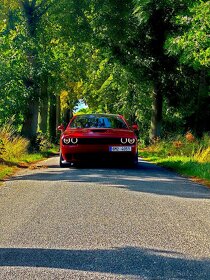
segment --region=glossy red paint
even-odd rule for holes
[[[85,161],[91,162],[100,160],[123,161],[126,163],[130,163],[134,164],[138,162],[137,151],[137,137],[134,131],[137,127],[133,128],[130,127],[125,119],[121,115],[107,114],[88,114],[84,115],[78,115],[73,117],[65,130],[62,125],[57,128],[63,132],[60,139],[60,166],[62,167],[67,164]]]

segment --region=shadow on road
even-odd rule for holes
[[[48,166],[51,168],[47,168],[35,170],[31,174],[21,175],[11,178],[11,180],[36,181],[48,181],[53,182],[58,181],[59,183],[66,182],[72,182],[103,185],[103,186],[120,188],[131,191],[161,195],[165,195],[172,196],[195,199],[210,199],[210,190],[206,187],[192,182],[184,178],[179,176],[175,173],[166,170],[153,164],[147,162],[141,161],[136,168],[130,168],[111,166],[112,167],[101,165],[83,166],[80,168],[60,168],[57,166]]]
[[[65,269],[82,271],[108,273],[123,275],[128,275],[142,277],[146,277],[146,279],[197,279],[201,280],[210,279],[210,259],[197,260],[187,259],[184,256],[174,252],[160,250],[142,249],[131,247],[127,247],[123,248],[115,248],[107,250],[99,250],[101,249],[92,250],[41,249],[15,248],[0,248],[0,266],[27,267],[35,267]]]

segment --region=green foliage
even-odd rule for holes
[[[15,115],[15,125],[20,129],[27,121],[31,121],[31,117],[34,113],[29,111],[28,105],[35,100],[38,105],[42,100],[46,103],[50,94],[58,96],[61,90],[69,90],[69,81],[77,82],[81,79],[80,68],[78,66],[79,57],[82,57],[79,46],[76,46],[77,42],[73,42],[65,39],[62,34],[63,30],[61,25],[62,19],[55,16],[58,0],[48,1],[25,1],[13,1],[4,1],[5,6],[0,8],[4,12],[3,17],[5,24],[0,27],[0,78],[0,124],[5,122],[11,115]],[[38,126],[33,120],[24,131],[26,132],[33,129],[32,125]],[[33,119],[37,122],[36,115]],[[76,75],[76,67],[79,71]]]
[[[210,1],[195,1],[193,6],[188,8],[190,9],[183,14],[176,16],[176,23],[180,28],[179,33],[174,36],[170,37],[166,43],[166,48],[169,54],[180,54],[180,62],[192,65],[196,69],[200,69],[203,67],[210,67],[210,40],[209,36],[210,24]]]
[[[90,114],[94,113],[96,112],[89,108],[83,108],[81,109],[75,113],[75,115]]]
[[[149,0],[145,1],[100,1],[101,5],[92,3],[93,8],[92,10],[91,25],[95,32],[95,40],[100,42],[99,47],[104,49],[105,44],[113,65],[118,64],[116,76],[112,71],[112,82],[107,88],[109,92],[113,91],[116,101],[113,108],[122,111],[130,119],[142,120],[140,124],[143,129],[143,133],[148,135],[151,117],[153,113],[152,126],[156,127],[161,125],[162,112],[161,105],[155,107],[154,104],[160,104],[162,99],[173,99],[173,95],[178,95],[177,92],[183,89],[183,84],[179,83],[179,80],[182,75],[178,69],[178,61],[165,53],[164,45],[167,34],[173,31],[174,27],[172,19],[178,10],[182,10],[186,8],[186,4],[180,3],[180,0],[178,4],[174,1],[160,1]],[[96,92],[96,96],[101,96],[101,92]],[[155,95],[159,101],[155,103]],[[190,90],[185,87],[185,91]],[[118,96],[118,89],[120,92]]]
[[[49,140],[49,137],[45,134],[41,132],[38,132],[34,138],[30,141],[30,152],[43,152],[48,150],[52,148],[52,144]]]
[[[12,115],[16,115],[16,124],[20,123],[22,117],[21,113],[23,113],[26,104],[25,102],[26,98],[30,93],[30,88],[26,88],[24,84],[27,74],[29,70],[25,55],[23,51],[20,47],[21,42],[18,40],[21,35],[18,35],[17,30],[12,30],[6,34],[4,34],[6,26],[5,26],[0,35],[0,86],[0,124],[4,123],[6,119],[10,118]],[[21,29],[21,26],[18,27]]]
[[[17,1],[0,1],[0,125],[15,114],[15,126],[20,131],[27,121],[31,122],[25,131],[30,131],[31,125],[38,121],[36,113],[29,111],[29,103],[37,104],[37,111],[39,106],[45,103],[46,120],[47,128],[42,130],[55,135],[55,126],[69,110],[72,112],[79,99],[84,99],[89,107],[89,112],[123,113],[130,123],[139,122],[142,140],[147,144],[151,120],[151,116],[154,111],[154,95],[158,95],[163,103],[163,113],[159,107],[157,124],[162,126],[163,135],[168,135],[175,130],[181,133],[189,128],[201,133],[210,129],[205,119],[209,118],[208,82],[207,80],[209,64],[209,1],[165,0],[158,1],[154,0],[97,1],[67,0],[41,0],[33,1],[25,0]],[[57,117],[51,115],[57,110]],[[201,82],[202,74],[206,80]],[[56,104],[60,99],[62,104]],[[37,131],[35,124],[35,137]]]

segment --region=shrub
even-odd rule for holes
[[[52,146],[52,145],[47,136],[47,135],[41,132],[38,132],[34,138],[32,139],[30,147],[31,151],[36,152],[40,152],[40,151],[42,152],[47,150],[51,148]]]

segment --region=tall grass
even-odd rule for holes
[[[140,154],[142,157],[164,166],[171,168],[184,175],[187,175],[192,177],[196,177],[207,180],[210,185],[210,135],[205,134],[202,139],[196,139],[192,133],[188,132],[187,134],[183,136],[179,135],[175,137],[169,139],[157,140],[151,145],[143,149],[140,149]]]
[[[46,139],[42,135],[35,138],[35,145],[29,149],[30,142],[26,139],[22,137],[17,133],[15,129],[11,123],[6,123],[0,130],[0,181],[6,177],[14,173],[18,166],[23,168],[28,167],[30,163],[39,161],[44,159],[52,155],[52,154],[56,154],[58,150],[57,146],[53,145]],[[27,152],[30,150],[32,152]]]
[[[195,151],[194,156],[193,154],[194,159],[198,160],[200,162],[210,162],[210,136],[206,134],[205,136],[204,134],[204,136],[200,142],[199,148]]]
[[[173,138],[165,139],[161,140],[159,139],[149,146],[145,148],[145,152],[146,151],[154,155],[161,157],[184,156],[185,156],[200,162],[210,162],[210,136],[206,133],[202,139],[197,139],[192,135],[193,134],[189,132],[184,136],[179,135]]]
[[[27,152],[29,144],[29,141],[26,139],[17,134],[12,124],[8,123],[1,128],[0,133],[0,160],[6,162],[12,162],[16,161],[25,155]]]

